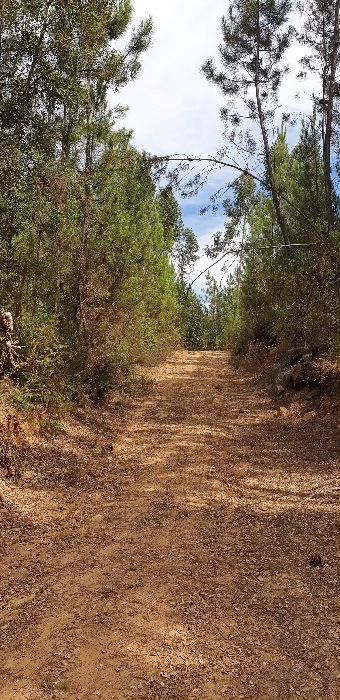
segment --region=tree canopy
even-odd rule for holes
[[[238,173],[223,201],[225,229],[214,236],[206,251],[213,261],[233,254],[234,260],[220,283],[208,272],[205,292],[199,296],[192,288],[192,272],[201,252],[194,232],[184,224],[176,193],[176,176],[168,181],[154,166],[157,159],[137,150],[133,143],[133,135],[119,124],[124,111],[118,100],[126,85],[138,77],[144,53],[149,47],[154,33],[151,17],[134,26],[131,0],[3,0],[0,21],[0,306],[14,318],[16,347],[12,346],[12,331],[3,333],[2,374],[8,373],[25,388],[31,399],[48,402],[56,390],[72,395],[83,386],[95,397],[127,379],[133,363],[154,360],[181,343],[192,349],[232,347],[244,351],[254,339],[270,344],[298,344],[333,353],[339,352],[339,298],[340,258],[338,171],[339,131],[339,0],[328,3],[312,0],[301,6],[300,30],[293,29],[295,7],[287,0],[233,0],[221,22],[222,35],[217,60],[208,59],[202,68],[206,77],[220,88],[226,144],[224,152],[208,160],[224,166],[224,157]],[[313,96],[313,112],[303,119],[299,136],[292,145],[292,118],[280,103],[280,85],[292,69],[305,81],[313,73],[321,90]],[[293,40],[305,47],[300,66],[288,65],[288,50]]]

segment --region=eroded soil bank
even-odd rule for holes
[[[147,396],[133,404],[126,417],[99,408],[88,422],[78,417],[68,421],[62,433],[36,451],[40,480],[27,471],[18,483],[2,479],[1,525],[0,700],[46,700],[54,698],[117,700],[287,700],[338,700],[340,693],[340,544],[340,493],[339,432],[337,421],[324,420],[317,414],[308,420],[275,410],[268,393],[243,372],[230,368],[227,353],[178,353],[157,372],[155,384]],[[310,559],[320,555],[322,566],[311,566]]]

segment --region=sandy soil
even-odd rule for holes
[[[340,476],[338,423],[317,414],[305,418],[276,410],[267,392],[244,373],[231,368],[226,353],[180,353],[159,370],[149,395],[131,404],[128,413],[107,408],[94,410],[89,421],[80,415],[69,420],[61,434],[36,449],[35,460],[18,482],[2,479],[0,513],[2,528],[0,602],[0,700],[96,699],[107,700],[282,700],[299,698],[307,700],[337,700],[340,696]],[[320,555],[322,566],[311,566],[310,559]]]

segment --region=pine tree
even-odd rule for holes
[[[340,52],[340,30],[339,26],[340,16],[340,0],[334,0],[330,3],[323,0],[310,0],[300,6],[305,21],[303,31],[300,36],[300,40],[307,48],[307,53],[301,61],[303,69],[299,76],[305,78],[312,73],[319,76],[321,87],[321,94],[313,96],[317,108],[321,116],[324,184],[325,194],[326,216],[329,231],[335,226],[335,193],[332,175],[332,148],[336,140],[335,131],[339,124],[339,116],[336,108],[340,95],[338,79]]]
[[[107,104],[108,89],[117,93],[139,74],[141,54],[148,48],[152,34],[152,23],[149,18],[131,30],[132,5],[130,0],[20,0],[3,0],[0,21],[0,85],[0,305],[13,311],[23,356],[15,372],[33,396],[47,402],[50,387],[84,383],[95,397],[97,387],[102,393],[125,372],[128,377],[130,362],[157,356],[178,342],[180,309],[172,257],[173,244],[183,235],[183,223],[173,194],[171,222],[162,216],[162,209],[147,159],[131,146],[131,133],[117,129],[117,120],[124,111],[118,106],[111,110]]]
[[[238,130],[243,121],[251,119],[257,122],[260,130],[265,156],[265,166],[268,183],[271,190],[277,223],[288,251],[291,255],[290,238],[286,220],[282,210],[282,205],[276,183],[268,132],[268,124],[273,115],[282,78],[287,72],[288,68],[283,63],[285,53],[289,46],[293,32],[291,27],[287,27],[291,6],[290,0],[234,0],[229,7],[229,15],[222,18],[222,32],[223,42],[219,48],[222,68],[216,67],[211,59],[205,62],[203,70],[207,78],[219,86],[226,99],[226,104],[221,111],[225,121]],[[248,145],[253,146],[254,138],[246,131],[248,138]],[[241,113],[241,101],[246,105],[246,112]]]

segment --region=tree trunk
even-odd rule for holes
[[[88,254],[88,245],[91,220],[91,185],[92,163],[93,139],[90,129],[91,123],[91,111],[89,105],[87,115],[87,133],[86,138],[85,161],[84,175],[85,179],[85,190],[84,197],[83,218],[82,237],[80,254],[79,258],[78,279],[76,316],[79,320],[80,324],[83,328],[85,339],[88,340],[88,327],[84,303],[87,283],[86,273]]]
[[[328,87],[326,114],[325,122],[324,153],[324,175],[325,183],[326,209],[328,229],[332,230],[334,226],[334,212],[332,199],[333,191],[331,175],[331,153],[332,131],[333,113],[335,92],[336,70],[337,66],[339,43],[339,28],[340,0],[336,0],[335,9],[333,33],[331,45],[329,86]]]
[[[255,68],[255,81],[256,101],[260,127],[264,148],[266,165],[272,197],[277,223],[279,227],[289,256],[292,257],[292,249],[288,230],[285,218],[282,212],[280,198],[275,186],[274,174],[270,149],[265,123],[260,92],[260,0],[257,0],[257,28],[256,45]]]
[[[64,113],[63,117],[64,127],[61,148],[61,156],[60,160],[61,172],[57,204],[58,216],[58,222],[56,236],[56,276],[55,299],[55,314],[58,314],[62,292],[62,270],[63,248],[64,236],[63,238],[64,218],[64,214],[67,197],[67,174],[65,177],[64,169],[68,166],[70,158],[70,137],[72,121],[67,122],[68,116],[66,106],[64,106]]]
[[[91,188],[88,182],[85,187],[85,194],[83,218],[82,241],[79,262],[78,284],[77,297],[77,315],[79,318],[80,324],[83,328],[85,339],[88,340],[88,328],[86,314],[84,304],[86,288],[86,274],[88,251],[88,243],[91,219]]]

